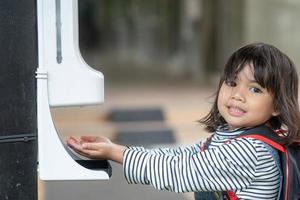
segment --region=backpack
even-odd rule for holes
[[[247,130],[241,134],[238,138],[246,137],[250,138],[254,138],[259,140],[267,144],[278,151],[280,162],[283,177],[283,181],[281,189],[280,200],[300,200],[300,142],[295,142],[289,145],[284,145],[286,141],[275,132],[271,129],[266,126],[259,126],[252,129]]]
[[[275,159],[281,167],[281,171],[283,176],[283,180],[281,184],[280,198],[276,199],[283,200],[300,200],[300,141],[289,145],[285,145],[284,146],[285,142],[282,137],[279,136],[276,131],[274,131],[266,126],[262,125],[264,126],[259,126],[254,128],[248,129],[241,134],[236,138],[252,138],[257,139],[267,144],[273,148],[270,150],[278,151],[279,159]],[[232,200],[238,198],[230,191],[223,193],[224,199]],[[211,138],[209,138],[202,148],[207,149],[211,141]],[[198,200],[196,193],[195,195],[195,199]]]

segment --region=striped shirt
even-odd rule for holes
[[[274,199],[278,196],[280,179],[280,172],[275,160],[269,151],[267,145],[259,140],[250,138],[237,138],[235,137],[245,130],[238,129],[234,131],[216,131],[212,138],[211,144],[207,150],[201,152],[200,148],[203,143],[203,141],[188,147],[180,147],[172,149],[166,148],[161,148],[150,150],[145,149],[142,147],[130,147],[124,151],[123,168],[125,177],[128,183],[136,183],[151,185],[157,189],[177,192],[208,191],[233,191],[239,199],[251,199],[255,200],[260,199]]]

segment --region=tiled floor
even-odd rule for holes
[[[176,142],[175,144],[166,144],[171,146],[190,144],[204,138],[208,135],[196,121],[205,115],[212,104],[208,103],[214,99],[208,97],[214,92],[209,89],[192,86],[167,87],[163,86],[159,87],[149,87],[141,86],[139,87],[130,87],[108,88],[106,91],[105,104],[98,106],[93,106],[73,108],[58,108],[52,109],[53,118],[57,129],[63,139],[71,135],[75,136],[82,135],[103,135],[108,137],[113,140],[117,138],[120,127],[131,126],[140,126],[141,129],[148,129],[155,128],[155,123],[132,123],[122,124],[109,121],[107,117],[110,111],[114,108],[147,108],[158,107],[162,109],[165,117],[165,124],[173,129]],[[121,199],[125,200],[144,199],[142,200],[153,199],[175,200],[184,199],[188,200],[192,198],[192,193],[186,194],[176,194],[168,192],[157,191],[148,186],[144,186],[128,185],[124,179],[122,174],[122,170],[119,165],[113,164],[113,176],[108,182],[53,182],[47,183],[40,181],[39,194],[39,200],[95,200],[93,199],[114,200]]]

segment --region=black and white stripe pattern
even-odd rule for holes
[[[239,199],[276,199],[279,189],[279,171],[274,160],[265,144],[259,140],[248,138],[243,138],[233,139],[244,130],[236,130],[234,131],[217,131],[214,135],[209,149],[202,152],[200,150],[201,142],[192,146],[183,148],[181,147],[174,149],[163,149],[147,150],[141,147],[130,147],[124,153],[123,168],[126,180],[130,183],[152,184],[156,189],[178,192],[205,191],[225,191],[230,190],[235,192]],[[226,143],[229,139],[230,143]]]

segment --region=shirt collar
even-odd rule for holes
[[[231,129],[230,130],[228,124],[224,124],[226,125],[219,126],[216,131],[216,134],[222,136],[236,136],[240,134],[246,130],[248,128],[243,127],[239,128]]]

